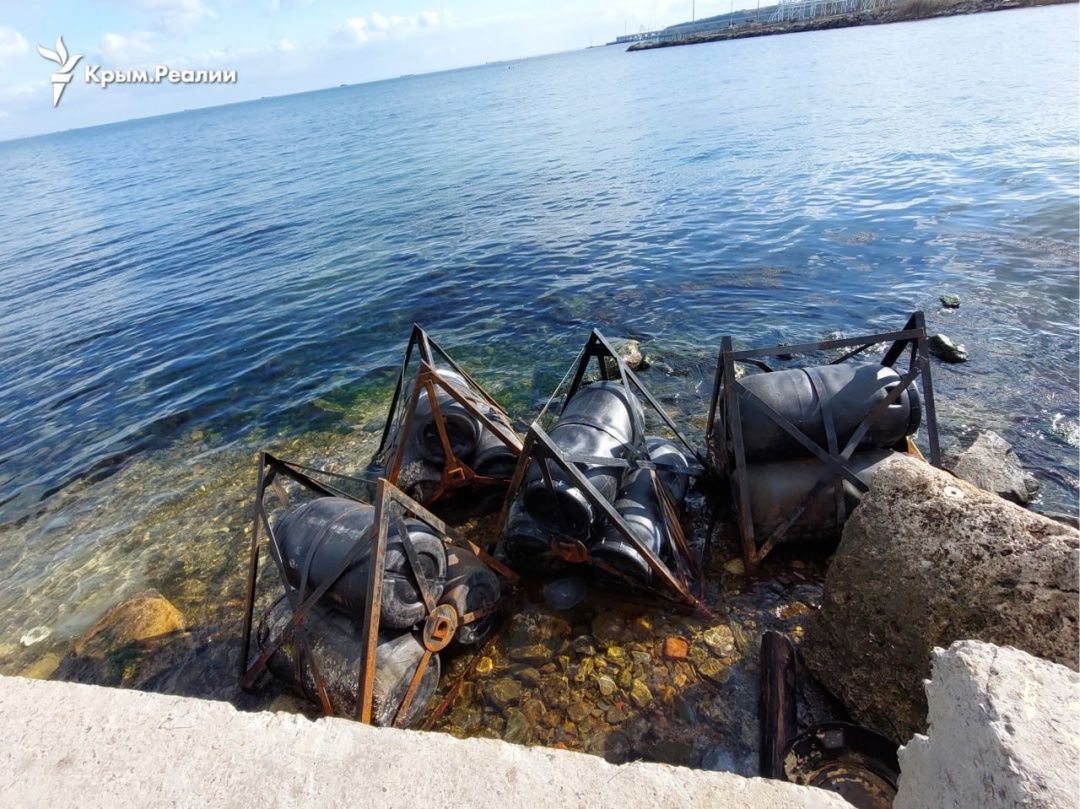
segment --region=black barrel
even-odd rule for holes
[[[359,538],[374,521],[374,507],[343,498],[325,497],[307,502],[286,513],[276,524],[275,530],[290,582],[298,587],[307,570],[307,589],[313,590],[332,574]],[[391,521],[385,554],[381,606],[382,626],[396,628],[411,627],[426,616],[426,608],[411,572],[396,526]],[[367,542],[358,557],[325,593],[323,601],[357,620],[362,619],[368,580],[368,562],[374,542]],[[422,571],[434,598],[438,599],[444,588],[447,566],[446,552],[442,539],[427,526],[417,520],[407,519],[405,523]]]
[[[363,651],[362,632],[353,621],[341,614],[315,605],[304,622],[311,644],[311,651],[336,715],[356,717],[359,704],[359,672]],[[377,647],[373,697],[372,723],[381,726],[391,726],[425,649],[417,633],[406,632],[380,634]],[[274,676],[317,704],[319,700],[310,661],[299,654],[298,635],[294,633],[268,660],[268,667]],[[406,727],[414,724],[422,717],[436,690],[440,674],[440,662],[437,654],[431,657],[412,702],[401,724]],[[262,620],[256,637],[261,651],[271,637],[278,637],[292,615],[283,597],[273,605]]]
[[[510,480],[518,462],[520,453],[507,445],[495,431],[484,427],[479,438],[471,464],[471,468],[476,474],[492,478]],[[512,428],[498,412],[489,407],[485,413],[499,429],[500,433],[509,438],[515,438]]]
[[[550,551],[550,533],[542,528],[523,508],[520,497],[512,503],[505,528],[500,541],[500,547],[508,564],[516,570],[541,570],[547,568],[552,562]]]
[[[553,442],[564,454],[605,458],[621,459],[628,456],[641,435],[643,418],[639,402],[622,384],[615,382],[598,382],[580,389],[567,403],[558,421],[549,434]],[[540,460],[530,465],[523,501],[525,510],[542,525],[566,536],[584,540],[588,536],[595,517],[593,506],[556,464],[548,464],[555,489],[547,487],[540,468]],[[577,463],[577,467],[606,500],[613,501],[618,491],[624,466]]]
[[[859,425],[902,379],[892,368],[875,364],[838,363],[839,364],[755,374],[742,378],[741,384],[823,448],[828,446],[823,410],[830,412],[835,429],[839,449],[843,449]],[[755,401],[744,392],[739,399],[744,446],[748,462],[761,462],[808,456],[809,452],[771,419]],[[913,383],[907,387],[897,400],[875,419],[859,445],[861,449],[889,449],[916,431],[921,419],[921,404],[918,390]]]
[[[433,383],[438,404],[454,454],[460,461],[467,462],[472,458],[481,435],[482,425],[479,419],[437,384]],[[446,455],[426,388],[420,392],[414,415],[411,436],[418,454],[425,459],[436,464],[445,463]],[[451,369],[439,367],[437,371],[440,378],[459,392],[472,403],[481,407],[488,406],[475,393],[462,375]]]
[[[634,536],[658,556],[663,548],[664,532],[659,503],[649,470],[639,469],[629,473],[614,505]],[[651,577],[651,569],[647,561],[625,538],[615,527],[609,524],[600,538],[590,546],[589,552],[591,557],[605,562],[635,578],[647,580]]]
[[[634,469],[626,474],[614,506],[637,538],[658,557],[666,553],[663,511],[649,469]],[[668,468],[657,468],[657,479],[669,490],[677,510],[681,508],[688,486],[689,464],[683,452],[674,442],[658,437],[650,437],[645,440],[653,462]],[[647,580],[652,576],[652,570],[644,556],[637,551],[614,526],[608,525],[599,540],[590,547],[590,555],[605,562],[635,578]]]
[[[440,603],[453,605],[461,619],[470,613],[491,607],[497,603],[500,597],[500,584],[498,576],[492,571],[473,553],[456,547],[451,547],[448,552],[448,565],[447,582]],[[480,642],[489,634],[495,623],[496,615],[492,613],[471,623],[459,623],[454,641],[462,645],[474,645]]]
[[[778,527],[786,522],[812,490],[819,479],[825,479],[824,483],[782,538],[783,542],[824,539],[838,535],[843,525],[838,518],[836,496],[837,477],[818,460],[808,458],[747,465],[747,477],[755,535],[759,542],[764,542]],[[886,450],[872,450],[855,454],[847,465],[861,481],[869,485],[882,464],[897,453]],[[860,502],[861,494],[849,481],[842,482],[846,515]]]
[[[396,482],[396,486],[410,497],[422,504],[428,503],[435,495],[438,490],[442,480],[443,470],[442,466],[437,466],[420,458],[407,456],[403,460]]]
[[[660,479],[667,489],[676,505],[681,505],[686,495],[689,485],[689,463],[684,449],[674,442],[661,437],[652,436],[645,439],[650,459],[657,465],[657,472]]]

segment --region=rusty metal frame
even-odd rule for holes
[[[521,452],[522,445],[504,408],[467,372],[418,325],[414,324],[400,370],[386,421],[375,457],[382,459],[387,479],[397,485],[406,449],[406,441],[421,394],[426,392],[445,456],[441,478],[435,492],[424,504],[432,505],[450,490],[470,485],[505,486],[509,480],[479,474],[455,455],[435,391],[437,386],[474,416],[508,448],[516,454]],[[499,417],[500,424],[478,408],[454,386],[444,380],[436,367],[437,357],[462,376],[474,392],[487,402]],[[402,399],[405,392],[409,366],[415,352],[421,359],[408,399]]]
[[[591,564],[635,591],[643,590],[696,610],[710,617],[715,616],[691,590],[692,578],[701,580],[702,572],[699,561],[690,550],[671,497],[657,475],[657,469],[666,466],[649,461],[644,446],[636,448],[636,458],[594,458],[563,453],[553,442],[539,422],[557,398],[557,389],[529,429],[498,521],[498,535],[502,535],[508,522],[510,509],[532,463],[539,463],[546,486],[554,487],[549,464],[553,464],[563,471],[584,496],[647,562],[661,588],[637,580],[599,559],[592,559],[585,544],[577,540],[570,542],[555,535],[548,537],[551,553],[570,563]],[[671,569],[633,533],[625,520],[577,467],[576,463],[596,463],[625,468],[649,469],[654,491],[663,510],[663,528],[673,550],[675,569]],[[690,444],[662,407],[599,331],[594,329],[572,368],[573,378],[559,414],[583,385],[590,361],[595,359],[599,366],[599,378],[608,381],[620,381],[632,396],[637,391],[701,466],[691,465],[690,476],[704,472],[704,460],[699,451]]]
[[[847,464],[872,422],[918,378],[922,381],[922,403],[926,422],[931,464],[940,468],[941,455],[924,314],[917,310],[910,316],[902,330],[798,345],[781,345],[735,352],[731,336],[723,337],[718,358],[706,429],[706,443],[710,462],[715,471],[729,479],[733,504],[738,523],[744,561],[748,567],[756,567],[771,551],[829,479],[829,472],[834,479],[848,481],[861,492],[867,488]],[[828,448],[823,448],[793,424],[740,384],[735,373],[735,362],[751,364],[766,372],[773,371],[761,358],[837,349],[851,349],[828,363],[837,364],[847,361],[883,341],[892,343],[881,360],[881,366],[893,367],[907,349],[911,349],[907,373],[901,373],[901,381],[863,420],[842,449],[837,445],[830,418],[825,418]],[[739,406],[739,394],[749,396],[768,417],[805,448],[810,455],[822,463],[822,474],[797,509],[759,545],[754,531],[747,475],[747,465]],[[838,513],[843,515],[842,486],[837,486]],[[912,442],[908,441],[909,450],[922,457]]]
[[[345,573],[368,543],[374,543],[361,627],[363,648],[358,669],[358,702],[356,720],[370,724],[373,707],[373,689],[377,657],[383,565],[390,525],[394,524],[405,551],[408,567],[424,600],[427,614],[423,622],[422,639],[425,651],[411,679],[404,698],[392,722],[398,725],[407,713],[432,655],[444,648],[451,641],[458,626],[485,618],[488,611],[475,611],[460,617],[451,605],[437,605],[428,590],[414,549],[403,521],[408,515],[428,525],[449,548],[455,546],[472,552],[493,571],[512,584],[518,579],[516,574],[384,479],[378,479],[374,501],[374,520],[341,561],[333,575],[306,595],[289,582],[280,548],[266,506],[266,493],[271,489],[283,507],[288,507],[288,497],[280,478],[286,477],[319,496],[339,496],[361,502],[358,498],[306,474],[305,470],[340,478],[348,477],[285,461],[265,452],[260,453],[241,643],[240,680],[242,689],[252,688],[274,652],[294,634],[297,640],[299,667],[306,657],[324,715],[335,714],[312,651],[304,621],[312,608],[332,585]],[[264,537],[289,603],[291,617],[279,636],[270,640],[253,662],[249,663],[260,554]]]

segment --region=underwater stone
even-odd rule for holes
[[[567,711],[567,714],[571,721],[579,723],[589,715],[593,707],[592,705],[582,700],[578,700],[571,703]]]
[[[689,644],[684,638],[678,637],[669,637],[664,640],[663,655],[667,660],[685,660],[689,651]]]
[[[704,643],[716,654],[722,656],[730,655],[734,651],[735,645],[735,639],[732,630],[725,624],[720,624],[705,631],[702,636]]]
[[[630,697],[638,707],[645,707],[652,701],[653,695],[647,686],[639,679],[634,679],[630,693]]]
[[[511,633],[515,642],[524,644],[537,643],[565,637],[571,633],[571,626],[560,617],[538,612],[521,613],[513,618],[511,629]]]
[[[480,659],[477,664],[475,669],[476,673],[482,675],[491,673],[494,667],[493,660],[489,657],[485,656]]]
[[[151,639],[184,629],[184,621],[180,612],[163,596],[155,590],[149,590],[133,597],[113,608],[91,627],[73,646],[74,654],[80,656],[86,655],[93,656],[105,655],[130,643]]]
[[[606,647],[624,638],[626,631],[625,624],[619,616],[609,612],[602,612],[593,619],[591,627],[593,635],[600,644]]]
[[[540,677],[540,672],[535,668],[531,667],[527,667],[516,673],[517,677],[526,685],[531,686],[535,686],[539,683]]]
[[[959,308],[961,301],[960,296],[953,294],[944,294],[940,296],[940,301],[943,307],[951,309]]]
[[[57,669],[61,661],[61,656],[55,652],[50,652],[45,655],[29,666],[20,672],[19,676],[26,678],[48,680]]]
[[[706,658],[698,664],[698,669],[699,673],[705,676],[714,678],[721,674],[724,669],[723,665],[719,661],[714,658]]]
[[[616,704],[609,710],[605,716],[606,721],[610,724],[620,724],[630,717],[625,708]]]
[[[529,722],[521,712],[510,708],[507,712],[507,722],[503,734],[503,739],[508,742],[519,744],[526,744],[532,739],[533,731]]]
[[[531,723],[538,723],[546,716],[547,711],[546,707],[542,701],[534,698],[530,698],[525,700],[522,706],[522,713]]]
[[[501,678],[485,686],[484,693],[488,701],[496,708],[503,709],[519,700],[522,694],[522,684],[516,680],[508,678]]]
[[[616,691],[616,683],[610,677],[603,675],[597,678],[597,685],[602,695],[606,696],[610,696]]]
[[[533,664],[543,664],[552,658],[552,652],[548,647],[541,643],[535,643],[524,647],[515,648],[510,651],[510,657],[517,661]]]
[[[733,558],[724,564],[724,570],[733,575],[745,575],[745,568],[743,560],[740,558]]]
[[[585,658],[579,665],[577,671],[574,675],[574,681],[578,683],[582,683],[586,681],[589,676],[594,671],[595,665],[592,658]]]
[[[586,635],[582,635],[575,638],[571,643],[571,647],[576,654],[586,656],[596,655],[597,651],[591,636]]]

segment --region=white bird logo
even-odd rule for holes
[[[67,85],[71,80],[73,71],[78,62],[82,59],[81,55],[69,55],[61,35],[57,39],[55,52],[38,44],[37,49],[41,56],[60,65],[60,70],[51,75],[51,82],[53,86],[53,107],[57,106]]]

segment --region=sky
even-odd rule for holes
[[[11,0],[0,0],[0,141],[195,108],[434,71],[564,51],[602,44],[623,33],[652,29],[691,19],[692,2],[668,0],[522,0],[518,1],[466,0],[439,5],[437,0],[366,2],[359,0]],[[230,84],[110,84],[106,87],[84,81],[88,67],[119,72],[160,66],[184,70],[236,70],[238,80]],[[39,46],[58,54],[58,35],[69,58],[80,56],[55,108],[51,78],[62,66],[40,55]],[[753,4],[749,0],[695,0],[693,10],[698,18]]]

